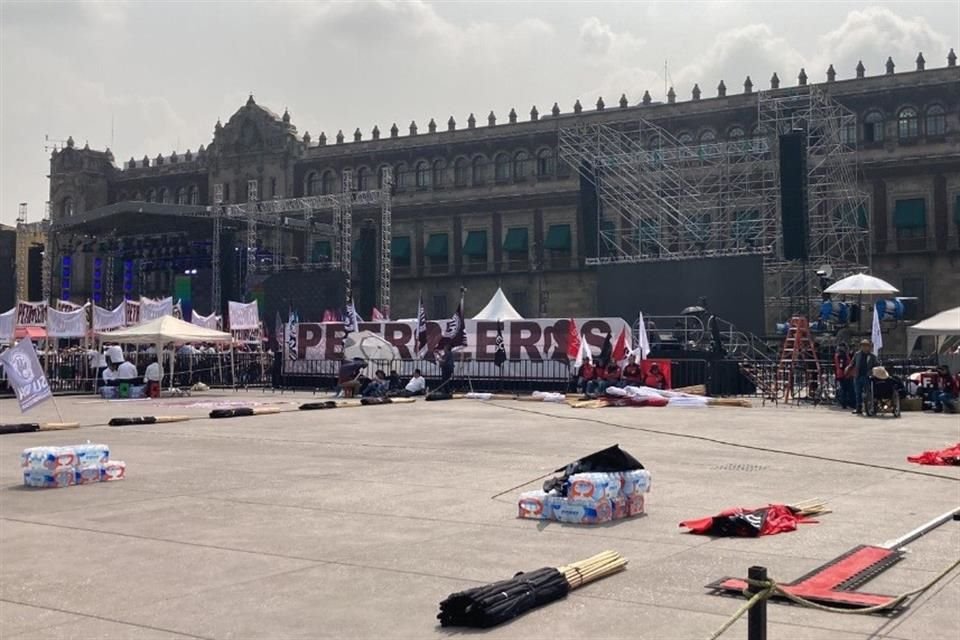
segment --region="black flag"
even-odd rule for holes
[[[496,366],[501,367],[502,365],[507,359],[502,331],[503,326],[501,322],[498,321],[497,332],[495,343],[496,349],[495,348],[494,362]]]
[[[600,354],[597,361],[601,366],[606,366],[610,361],[612,354],[612,345],[611,334],[608,333],[602,345]]]

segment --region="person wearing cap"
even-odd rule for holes
[[[872,370],[879,365],[877,357],[872,352],[872,342],[866,338],[860,341],[860,349],[853,357],[846,370],[852,372],[854,380],[855,409],[852,414],[858,415],[862,415],[862,411],[863,393],[865,388],[870,382],[870,377]]]

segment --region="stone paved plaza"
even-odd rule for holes
[[[901,420],[856,418],[838,410],[789,407],[682,409],[579,409],[543,403],[457,401],[289,413],[219,421],[204,417],[216,402],[279,403],[290,409],[314,396],[250,393],[197,395],[186,399],[106,403],[85,396],[58,399],[65,420],[80,420],[80,430],[0,436],[0,638],[437,638],[464,633],[436,626],[437,603],[451,592],[543,566],[557,566],[612,548],[631,560],[627,570],[482,635],[494,638],[591,638],[706,639],[742,602],[709,594],[703,585],[722,576],[745,574],[748,565],[765,565],[776,580],[790,581],[859,544],[879,544],[960,504],[960,468],[922,467],[906,463],[905,456],[960,441],[960,419],[954,416],[907,413]],[[594,527],[516,520],[516,495],[537,477],[583,455],[617,442],[648,466],[654,479],[646,516]],[[769,606],[771,639],[952,639],[960,636],[960,572],[954,572],[896,617],[841,615],[779,604]],[[22,488],[18,454],[24,447],[89,441],[109,444],[112,458],[127,461],[127,478],[121,482],[45,490]],[[681,533],[678,522],[735,506],[795,501],[822,497],[835,512],[793,533],[754,539],[713,539]],[[960,555],[960,522],[949,522],[909,547],[907,558],[868,584],[872,592],[895,594],[920,586]],[[104,426],[112,416],[188,414],[200,419],[176,424],[120,428]],[[21,420],[14,401],[2,400],[2,422]],[[49,402],[35,411],[31,420],[58,420]],[[746,624],[741,620],[722,637],[746,638]]]

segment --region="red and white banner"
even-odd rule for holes
[[[509,320],[501,322],[504,347],[508,360],[553,361],[566,362],[570,318],[550,319]],[[295,326],[295,359],[288,355],[288,359],[305,360],[338,360],[343,358],[344,343],[347,336],[344,323],[300,323]],[[497,345],[498,321],[465,319],[466,347],[460,352],[466,360],[494,361]],[[361,322],[358,331],[369,331],[378,335],[395,347],[403,360],[419,360],[415,343],[417,321]],[[625,331],[625,339],[629,342],[631,335],[631,326],[621,318],[577,318],[575,322],[586,344],[594,354],[599,354],[606,335],[618,336],[621,331]],[[438,344],[447,320],[436,321],[426,321],[427,344]]]
[[[46,333],[48,337],[55,338],[81,338],[86,336],[88,332],[88,322],[86,309],[82,307],[73,311],[60,311],[51,307],[47,311]]]
[[[46,302],[28,302],[18,301],[16,309],[16,326],[38,326],[42,327],[46,325],[47,312],[48,306]]]
[[[260,324],[258,305],[256,299],[253,302],[247,303],[228,301],[228,313],[230,331],[257,329]]]
[[[158,300],[154,300],[149,298],[141,297],[140,302],[140,310],[139,323],[143,323],[168,315],[173,315],[174,306],[172,296]]]
[[[122,302],[112,310],[110,310],[94,305],[93,312],[93,327],[95,331],[102,331],[124,327],[126,322],[126,302]]]

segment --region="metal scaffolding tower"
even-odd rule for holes
[[[392,203],[390,198],[381,199],[381,229],[380,274],[380,295],[379,302],[381,311],[386,317],[390,317],[392,267]],[[392,167],[382,167],[382,189],[387,192],[391,192],[393,183]]]
[[[596,187],[598,201],[597,256],[588,257],[587,264],[631,263],[756,254],[764,256],[768,304],[779,305],[779,316],[789,318],[798,302],[796,293],[816,290],[807,286],[817,271],[783,258],[778,155],[779,135],[801,128],[806,132],[809,194],[810,265],[829,264],[840,271],[865,266],[869,258],[864,209],[867,198],[858,188],[856,148],[843,140],[844,128],[855,125],[855,116],[811,86],[785,92],[758,93],[758,125],[751,136],[723,141],[682,142],[660,126],[642,118],[610,123],[579,122],[559,131],[560,156]]]
[[[213,219],[213,233],[211,253],[211,268],[213,275],[211,282],[211,298],[212,314],[222,314],[222,293],[220,276],[221,270],[221,241],[223,206],[223,183],[217,183],[214,187],[214,203],[211,209],[211,215]]]

